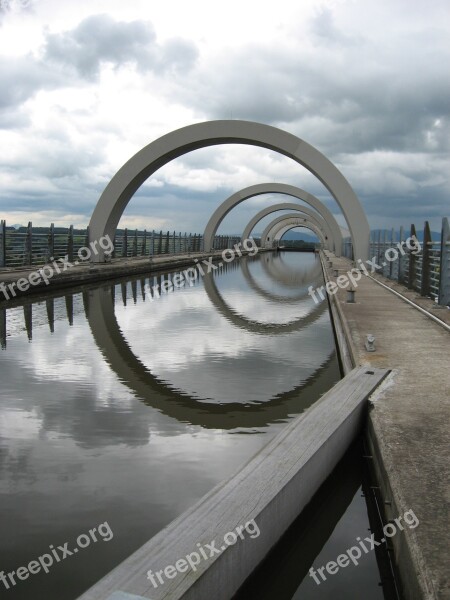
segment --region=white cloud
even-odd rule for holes
[[[446,70],[449,59],[448,8],[443,0],[424,6],[402,0],[374,2],[341,1],[263,2],[256,6],[232,0],[220,6],[201,1],[162,3],[81,0],[76,3],[10,1],[3,4],[0,28],[0,156],[1,216],[11,222],[18,213],[36,218],[48,211],[60,222],[66,215],[76,215],[79,223],[85,225],[102,190],[116,170],[145,144],[178,127],[213,118],[243,118],[278,125],[310,142],[338,164],[359,195],[373,227],[385,226],[402,217],[397,208],[409,200],[403,219],[422,218],[424,197],[434,227],[439,228],[439,217],[448,212],[449,86]],[[329,195],[311,175],[288,160],[264,149],[224,147],[205,149],[177,159],[154,175],[129,206],[122,222],[141,226],[200,231],[216,203],[240,188],[267,180],[296,184],[327,200]],[[230,233],[242,228],[253,204],[226,219]]]

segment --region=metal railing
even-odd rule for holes
[[[378,230],[370,233],[369,250],[371,261],[375,256],[375,262],[380,266],[376,270],[385,277],[395,280],[413,290],[422,296],[433,298],[439,305],[450,306],[450,228],[448,218],[443,218],[440,239],[432,239],[429,223],[425,222],[423,234],[419,240],[415,225],[411,225],[410,232],[407,237],[402,227],[398,235],[392,228],[391,232]],[[342,252],[343,256],[354,260],[351,238],[344,238]],[[412,242],[406,243],[407,238],[415,238],[420,241],[416,247]]]
[[[15,228],[6,226],[6,222],[2,220],[0,224],[0,268],[18,268],[36,265],[43,265],[54,259],[62,258],[67,256],[69,261],[73,261],[75,255],[79,263],[87,259],[77,254],[80,249],[89,246],[89,229],[76,229],[72,226],[66,228],[56,227],[52,224],[48,227],[33,227],[30,221],[27,227]],[[113,242],[114,248],[111,258],[117,258],[201,252],[203,248],[203,236],[198,234],[156,231],[122,229],[117,231]],[[217,235],[214,239],[214,249],[221,250],[232,247],[240,241],[240,236]]]

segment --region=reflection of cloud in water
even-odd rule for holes
[[[124,307],[120,302],[116,304],[116,316],[125,338],[135,354],[158,379],[166,381],[171,387],[183,391],[196,398],[209,399],[218,402],[255,402],[266,401],[283,392],[290,390],[310,377],[318,367],[326,361],[334,347],[328,316],[326,312],[310,327],[281,336],[259,335],[245,331],[232,325],[218,313],[206,296],[202,287],[184,289],[151,302],[139,299],[136,305]],[[267,320],[273,321],[273,309],[266,300],[259,298],[245,290],[240,297],[245,304],[248,314],[253,314],[255,305],[259,303]],[[302,314],[295,305],[282,306],[283,316],[282,322],[299,319]]]

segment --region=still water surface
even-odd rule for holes
[[[71,549],[78,536],[106,521],[113,534],[112,540],[101,539],[51,567],[49,573],[37,573],[7,589],[0,581],[1,598],[20,599],[72,600],[106,573],[260,450],[286,423],[307,408],[340,378],[326,301],[317,307],[307,294],[307,287],[322,282],[320,263],[315,255],[288,252],[240,260],[188,286],[157,298],[144,293],[144,284],[160,283],[161,275],[88,287],[63,296],[55,296],[0,309],[2,328],[0,433],[0,498],[1,542],[0,571],[11,572],[68,541]],[[346,513],[355,536],[365,532],[368,526],[364,500],[357,491]],[[369,593],[366,583],[379,577],[374,558],[367,560],[355,579],[368,600],[383,598],[375,584]],[[329,598],[305,579],[308,591],[294,598]],[[327,551],[333,557],[345,550],[339,535]],[[357,590],[349,590],[349,579],[335,598],[357,597]]]

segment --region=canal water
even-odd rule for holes
[[[172,280],[176,272],[92,285],[0,306],[1,343],[0,364],[0,505],[1,539],[0,571],[17,574],[0,581],[1,597],[17,600],[73,600],[221,481],[231,476],[292,419],[305,410],[341,378],[326,301],[317,306],[307,293],[308,286],[323,283],[319,259],[311,253],[279,252],[236,260],[173,292],[157,294],[163,281]],[[369,554],[360,565],[317,586],[306,572],[313,563],[318,566],[346,551],[357,535],[364,536],[369,526],[365,501],[361,493],[361,469],[352,461],[343,490],[333,492],[340,501],[331,502],[332,509],[315,512],[311,531],[298,530],[297,540],[303,543],[302,566],[286,559],[281,570],[291,583],[284,587],[273,567],[274,598],[383,598],[375,556]],[[20,569],[45,555],[54,563],[42,570],[31,564],[27,577]]]

